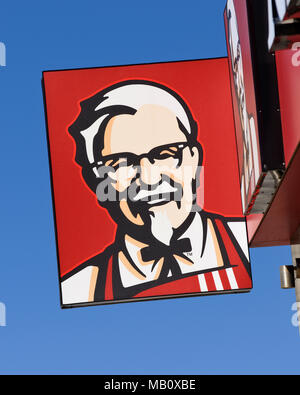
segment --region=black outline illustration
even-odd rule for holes
[[[208,272],[212,272],[233,267],[230,263],[226,247],[217,225],[217,220],[221,221],[250,278],[251,274],[249,262],[226,222],[240,221],[244,218],[228,218],[201,210],[193,210],[183,224],[174,231],[171,241],[168,247],[154,238],[150,231],[150,227],[147,223],[141,228],[132,227],[125,218],[120,215],[120,211],[114,202],[107,201],[98,203],[107,210],[112,218],[119,225],[115,241],[101,253],[88,260],[64,276],[61,280],[63,282],[88,266],[98,267],[101,271],[101,276],[98,276],[95,291],[94,302],[98,304],[116,301],[128,301],[144,290],[184,278]],[[178,126],[187,138],[186,146],[190,149],[197,147],[199,154],[199,170],[203,160],[203,150],[197,139],[198,127],[186,103],[176,92],[161,84],[146,80],[127,80],[113,85],[97,93],[91,97],[81,102],[81,112],[73,124],[69,127],[69,131],[76,143],[76,162],[81,166],[83,178],[91,190],[95,193],[100,180],[95,177],[95,172],[104,161],[113,158],[101,156],[104,132],[109,121],[114,117],[121,114],[135,114],[136,110],[126,106],[109,106],[95,112],[96,107],[105,100],[105,95],[112,90],[125,85],[136,84],[145,84],[155,86],[168,92],[181,104],[187,115],[190,125],[190,134],[177,117]],[[221,268],[210,270],[195,271],[185,275],[182,274],[176,261],[174,254],[180,255],[184,252],[188,252],[191,248],[188,239],[181,239],[179,244],[178,239],[190,225],[195,215],[200,215],[203,223],[203,241],[202,256],[205,249],[208,218],[212,221],[215,232],[217,236],[224,264]],[[163,267],[162,273],[157,280],[130,287],[123,288],[118,265],[118,252],[122,250],[134,268],[138,271],[126,250],[124,243],[124,234],[129,234],[137,240],[149,245],[142,253],[146,261],[154,259],[154,267],[157,263],[159,258],[164,257],[167,262]],[[88,128],[104,114],[108,115],[102,123],[94,139],[94,163],[90,163],[87,157],[84,138],[79,132]],[[105,292],[107,285],[107,281],[112,281],[113,300],[105,300]],[[131,159],[136,166],[140,159],[145,156],[149,157],[149,153],[139,157],[130,153],[121,153],[127,158]],[[193,186],[194,203],[196,206],[196,196],[200,177],[198,173]],[[150,152],[150,160],[154,160],[157,150],[155,149]],[[109,275],[109,267],[112,263],[111,273]],[[167,277],[171,270],[172,276]]]

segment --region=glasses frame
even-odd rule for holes
[[[160,152],[171,147],[176,147],[180,149],[180,154],[186,147],[190,146],[189,141],[180,142],[162,145],[154,148],[147,153],[141,154],[142,155],[137,155],[131,152],[123,152],[115,154],[105,156],[101,156],[99,160],[95,163],[91,165],[91,167],[100,166],[105,166],[105,162],[118,158],[132,158],[129,162],[134,164],[128,166],[139,167],[140,163],[143,158],[146,158],[153,164],[156,158],[155,157],[159,151]],[[116,171],[120,167],[115,168],[112,166]],[[108,164],[107,167],[111,167]]]

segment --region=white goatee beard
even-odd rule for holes
[[[170,243],[171,238],[173,234],[173,229],[166,212],[164,211],[157,211],[159,212],[155,212],[151,213],[151,230],[154,237],[161,242],[167,245],[171,244]]]

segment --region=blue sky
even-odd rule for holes
[[[7,312],[7,327],[0,327],[0,373],[41,374],[289,374],[300,373],[298,366],[300,339],[297,328],[292,325],[292,305],[295,301],[294,290],[280,290],[279,265],[292,263],[289,246],[251,249],[254,288],[250,294],[215,296],[144,302],[66,310],[60,310],[53,219],[41,80],[42,70],[101,66],[217,57],[226,56],[223,14],[226,0],[150,1],[54,1],[48,2],[6,2],[1,5],[0,26],[0,40],[5,44],[7,52],[6,67],[0,67],[1,191],[1,235],[0,302],[5,303]]]

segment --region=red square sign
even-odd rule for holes
[[[238,165],[228,63],[227,58],[204,60],[43,72],[43,77],[47,123],[59,266],[61,305],[66,307],[160,298],[246,291],[252,287],[246,228],[241,206]]]

